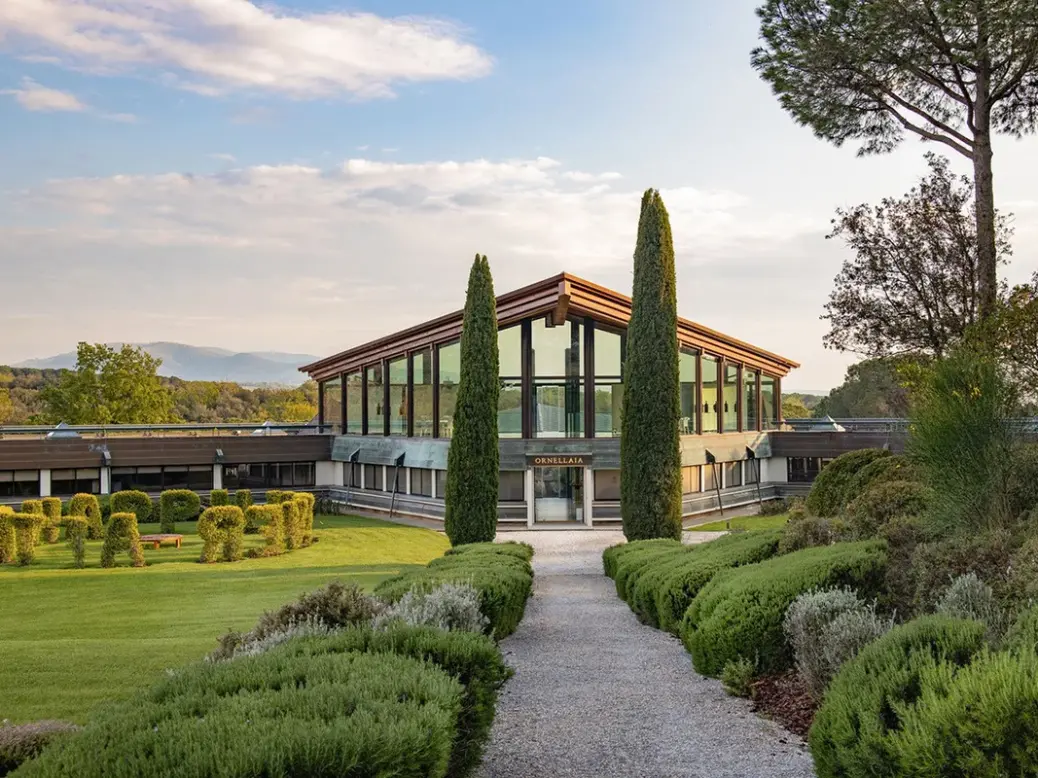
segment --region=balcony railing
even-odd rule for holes
[[[302,435],[333,434],[335,424],[320,425],[313,423],[284,423],[264,422],[260,423],[167,424],[147,425],[120,424],[116,425],[0,425],[0,439],[73,439],[77,438],[104,439],[115,437],[205,437],[260,435]]]
[[[784,430],[796,432],[812,432],[835,431],[839,428],[850,433],[858,432],[879,433],[908,433],[910,420],[901,418],[880,418],[812,419],[787,419],[784,423]],[[1038,417],[1025,417],[1004,420],[1009,428],[1016,433],[1038,433]]]

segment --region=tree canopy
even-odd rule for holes
[[[979,310],[979,262],[970,178],[953,176],[946,159],[928,153],[930,173],[900,199],[886,198],[877,207],[864,204],[838,211],[830,237],[843,240],[855,255],[846,261],[837,277],[822,319],[830,323],[830,332],[822,339],[827,347],[878,357],[903,353],[915,353],[941,356],[977,322]],[[1004,217],[996,217],[998,264],[1006,264],[1011,251],[1009,242],[1012,232]]]
[[[865,360],[849,367],[844,380],[840,386],[833,389],[827,397],[822,399],[814,409],[813,415],[820,418],[828,415],[833,418],[905,418],[909,411],[909,393],[901,373],[904,366],[920,364],[920,360],[907,355],[895,358],[881,358]]]
[[[992,172],[992,132],[1017,136],[1034,131],[1038,120],[1038,18],[1032,0],[768,0],[757,10],[763,44],[752,53],[752,63],[796,121],[811,128],[818,137],[840,145],[853,138],[861,142],[859,154],[890,152],[908,133],[955,150],[973,163],[976,211],[979,311],[983,319],[995,314],[998,294],[996,221]]]

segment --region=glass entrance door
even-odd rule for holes
[[[534,467],[534,520],[539,523],[566,522],[583,522],[583,489],[584,469],[580,467]]]

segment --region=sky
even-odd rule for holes
[[[825,390],[837,385],[856,356],[823,349],[820,315],[848,249],[826,238],[835,209],[905,193],[925,171],[924,152],[937,149],[910,138],[889,156],[859,158],[853,145],[837,149],[794,123],[748,64],[758,34],[754,0],[651,0],[530,0],[520,3],[450,0],[285,0],[275,5],[244,0],[4,0],[0,5],[0,364],[73,350],[76,342],[178,342],[240,350],[277,350],[327,355],[461,307],[472,256],[488,254],[498,294],[565,270],[628,294],[640,196],[645,187],[659,188],[673,220],[680,315],[799,361],[784,388]],[[1015,256],[1006,280],[1022,283],[1038,266],[1038,138],[996,138],[995,183],[998,208],[1015,214]]]

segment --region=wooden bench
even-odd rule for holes
[[[163,543],[174,543],[179,550],[183,537],[181,534],[150,534],[140,536],[140,540],[142,544],[151,544],[154,549],[159,549]]]

